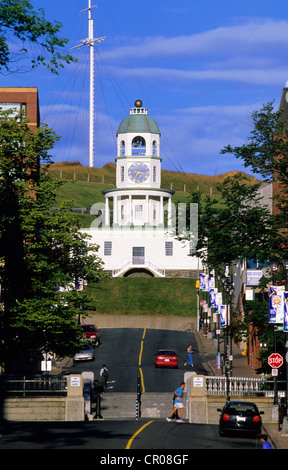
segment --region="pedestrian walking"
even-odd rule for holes
[[[176,411],[178,412],[178,418],[176,418],[176,422],[184,422],[181,418],[182,415],[184,410],[184,406],[182,400],[186,395],[184,393],[185,386],[185,382],[182,382],[180,385],[174,392],[175,397],[174,402],[173,409],[170,414],[168,418],[165,419],[169,422],[171,421],[173,416]]]
[[[194,352],[191,345],[189,345],[189,347],[187,349],[187,360],[185,364],[184,362],[184,366],[188,365],[192,367],[194,367],[193,360],[193,358],[192,353]]]
[[[267,439],[267,435],[266,434],[262,434],[260,437],[260,440],[262,443],[261,449],[273,449],[272,445],[270,443]]]
[[[105,392],[107,391],[107,384],[109,376],[108,370],[105,364],[104,363],[100,371],[100,384],[102,385],[104,393]]]

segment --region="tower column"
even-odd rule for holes
[[[146,198],[145,211],[145,223],[147,223],[148,225],[149,221],[149,195],[146,195],[146,196],[145,200]]]
[[[160,196],[160,224],[163,225],[164,223],[164,213],[163,196]]]
[[[114,195],[113,198],[113,224],[118,224],[118,206],[117,208],[118,199],[116,195]]]
[[[168,200],[168,227],[171,227],[172,223],[172,200],[170,197]]]
[[[109,199],[107,196],[105,199],[105,225],[108,226],[110,225],[109,208]]]
[[[128,224],[132,224],[132,197],[130,193],[129,195],[128,211]]]

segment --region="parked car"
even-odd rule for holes
[[[162,366],[178,368],[178,356],[173,349],[159,349],[156,355],[155,356],[155,366],[156,368]]]
[[[89,344],[84,342],[80,351],[74,355],[74,359],[73,357],[74,362],[79,361],[92,361],[95,359],[94,356],[94,352],[93,347]]]
[[[97,328],[95,324],[81,324],[80,327],[81,327],[85,338],[93,342],[96,347],[98,347],[100,344],[100,332],[99,328]]]
[[[220,437],[230,432],[238,432],[245,433],[261,434],[262,421],[260,415],[265,413],[259,411],[255,403],[243,401],[228,401],[222,409],[218,409],[217,411],[221,412],[219,423],[219,431]]]

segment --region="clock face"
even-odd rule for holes
[[[147,165],[145,163],[141,162],[134,162],[129,168],[128,173],[129,177],[133,182],[138,183],[142,183],[146,181],[149,176],[149,169]]]

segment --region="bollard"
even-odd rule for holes
[[[137,377],[137,391],[136,408],[136,419],[139,419],[141,415],[141,378],[139,374]]]
[[[96,408],[95,415],[95,419],[103,419],[102,415],[101,414],[101,394],[103,391],[103,387],[99,380],[95,380],[94,382],[93,393],[92,398],[93,396],[93,400],[95,403]]]

